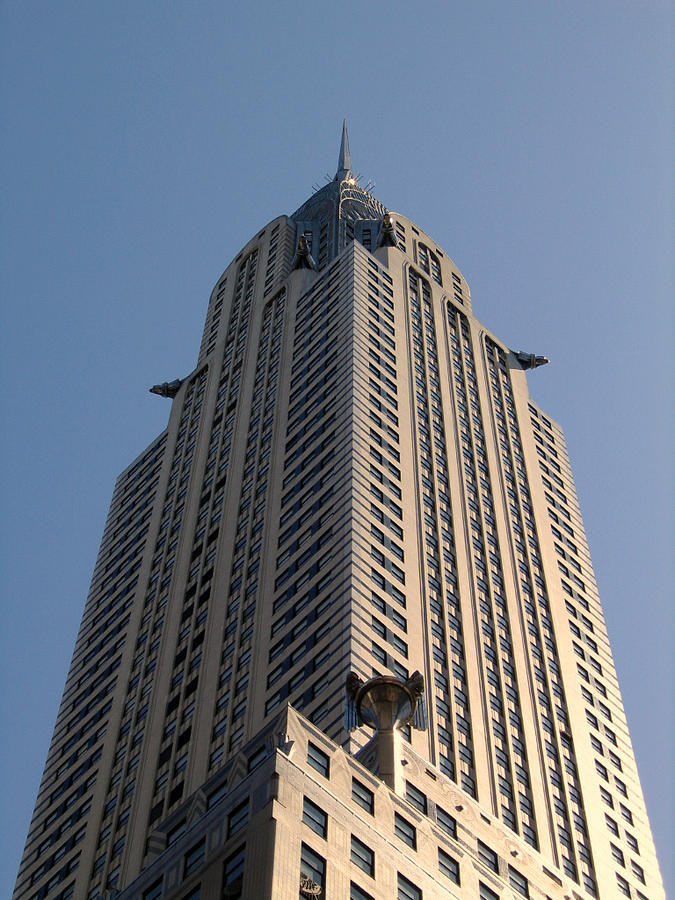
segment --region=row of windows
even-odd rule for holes
[[[277,256],[278,252],[278,246],[280,231],[280,225],[278,222],[272,229],[270,237],[270,242],[268,252],[264,286],[264,296],[266,296],[273,290],[275,282],[275,273],[278,260]]]
[[[235,285],[218,385],[216,409],[209,437],[207,461],[201,486],[198,516],[192,543],[191,558],[192,562],[183,603],[182,626],[177,638],[170,698],[166,708],[163,742],[158,759],[158,775],[155,785],[156,798],[151,811],[151,823],[163,815],[165,804],[170,807],[182,799],[191,735],[190,721],[194,710],[202,654],[199,648],[204,638],[204,629],[208,616],[208,605],[231,443],[233,437],[235,408],[240,386],[243,354],[248,328],[258,257],[256,249],[240,264]],[[188,436],[197,430],[191,426]],[[191,637],[189,654],[187,640]]]
[[[258,346],[252,401],[248,425],[243,473],[230,580],[228,604],[222,642],[224,647],[221,659],[218,694],[214,708],[210,768],[214,768],[222,762],[226,752],[232,753],[244,740],[249,684],[248,666],[252,655],[252,641],[265,514],[268,471],[276,404],[278,373],[281,355],[281,338],[284,325],[285,296],[283,291],[265,306]],[[235,664],[235,647],[239,651]]]
[[[510,471],[515,493],[511,508],[520,568],[523,576],[521,586],[525,594],[524,605],[531,637],[542,723],[548,734],[546,742],[552,793],[557,814],[557,829],[561,846],[562,864],[567,874],[579,880],[576,874],[580,865],[584,886],[592,893],[597,892],[586,834],[585,820],[571,742],[560,734],[563,762],[554,737],[554,723],[566,731],[567,713],[564,693],[560,680],[557,650],[543,574],[536,530],[532,516],[531,503],[509,371],[504,352],[488,340],[492,392],[496,402],[504,466]],[[576,831],[576,860],[570,836],[570,826],[572,822]],[[562,791],[563,780],[568,782],[568,796]],[[524,512],[520,518],[518,499]]]
[[[567,599],[564,606],[575,621],[569,620],[570,631],[579,640],[584,640],[588,651],[573,640],[573,648],[579,657],[590,662],[597,671],[602,672],[601,664],[588,653],[598,653],[598,644],[587,632],[594,633],[594,624]],[[578,553],[578,548],[567,535],[574,536],[573,529],[549,507],[549,516],[555,524],[550,526],[555,539],[562,541],[574,553]],[[586,687],[582,684],[580,688],[582,696],[587,704],[598,709],[603,716],[611,722],[612,715],[608,706]],[[588,670],[577,663],[577,670],[584,681],[603,697],[607,697],[607,691],[603,681],[594,676],[590,676]],[[589,610],[589,603],[583,595],[575,591],[565,579],[561,578],[562,589],[585,608]],[[563,564],[558,563],[561,573],[576,584],[577,588],[585,590],[585,583]],[[557,543],[553,543],[557,553],[580,573],[581,569],[576,560]],[[608,749],[607,753],[611,762],[620,772],[623,768],[621,760],[617,754]],[[606,784],[610,779],[605,766],[596,759],[596,770]],[[596,751],[604,755],[605,751],[602,744],[594,734],[589,733],[591,744]],[[589,724],[596,729],[601,729],[597,716],[587,708],[586,714]],[[627,831],[626,839],[630,847],[638,852],[636,839]],[[557,454],[551,445],[554,441],[553,435],[546,433],[549,442],[546,446],[547,452]],[[540,467],[555,480],[559,480],[540,460]],[[614,745],[617,740],[610,728],[603,725]],[[618,829],[613,831],[611,817],[606,817],[609,830],[618,836]],[[617,790],[625,796],[625,786],[619,778]],[[560,466],[548,457],[546,463],[560,471]],[[603,799],[607,802],[608,788],[601,787]],[[532,417],[532,423],[536,430],[541,430],[538,422]],[[617,861],[619,856],[613,850],[615,845],[609,844]],[[638,879],[642,868],[636,864]]]
[[[410,269],[408,288],[416,392],[415,396],[416,428],[425,531],[426,579],[430,610],[430,622],[433,642],[435,703],[438,720],[439,764],[442,772],[471,792],[475,789],[472,742],[468,728],[462,728],[461,723],[470,719],[465,669],[459,664],[464,657],[464,649],[461,616],[453,594],[457,584],[456,555],[449,511],[448,469],[443,410],[441,402],[436,331],[429,283]],[[455,677],[450,681],[445,675],[449,666],[449,656],[453,661]],[[447,602],[447,620],[445,619],[442,598],[444,594]]]
[[[328,828],[328,815],[316,804],[305,796],[303,803],[303,822],[322,838],[327,838]],[[363,841],[352,835],[351,842],[351,860],[361,869],[374,878],[375,864],[375,854]],[[394,834],[410,848],[417,850],[417,830],[414,824],[399,812],[394,812]],[[352,781],[352,801],[371,815],[375,816],[375,796],[373,791],[353,776]],[[330,756],[312,742],[308,742],[307,763],[325,778],[330,778]],[[406,781],[406,801],[422,815],[429,815],[429,804],[425,793],[410,782]],[[456,883],[460,884],[459,862],[445,850],[439,847],[439,870]],[[457,823],[454,817],[434,803],[435,823],[442,831],[453,839],[457,840]],[[500,872],[499,860],[495,851],[479,840],[477,844],[477,853],[479,860],[494,872]],[[528,880],[512,866],[508,864],[508,873],[510,884],[525,897],[529,896]]]
[[[38,846],[35,857],[39,857],[60,841],[60,846],[33,871],[31,883],[35,884],[52,872],[51,876],[34,896],[41,897],[68,878],[77,865],[79,853],[54,874],[53,870],[83,837],[84,829],[68,836],[70,830],[87,815],[91,803],[88,799],[64,819],[64,815],[92,789],[97,777],[97,770],[90,774],[75,790],[71,790],[96,765],[102,754],[100,743],[107,731],[105,718],[112,704],[106,698],[114,687],[120,657],[113,658],[124,644],[129,616],[124,614],[133,602],[141,554],[148,528],[147,523],[166,444],[166,436],[162,435],[130,469],[121,476],[116,487],[92,584],[87,610],[93,612],[83,618],[83,635],[75,651],[64,697],[87,684],[67,707],[62,706],[61,717],[66,710],[70,717],[64,728],[58,721],[54,732],[61,737],[60,757],[71,751],[67,759],[60,762],[51,779],[44,779],[42,790],[56,782],[46,806],[39,796],[36,810],[43,806],[43,816],[33,825],[49,832]],[[63,891],[65,897],[73,889],[72,885]],[[90,736],[90,730],[98,725],[96,733]],[[22,872],[30,860],[25,859]],[[87,758],[77,764],[87,752]],[[69,796],[60,800],[69,791]]]
[[[337,369],[332,360],[339,337],[349,324],[349,309],[339,303],[346,283],[339,267],[327,272],[298,303],[293,358],[293,378],[288,419],[284,487],[281,506],[278,567],[271,631],[270,662],[284,657],[269,673],[267,688],[278,687],[266,700],[265,713],[270,714],[284,700],[292,696],[294,706],[299,709],[314,701],[332,683],[326,676],[328,656],[335,650],[331,645],[319,648],[333,626],[328,614],[338,595],[327,592],[335,574],[331,567],[334,536],[331,524],[335,483],[334,463],[337,414],[332,410],[341,408],[341,399],[335,388]],[[326,712],[316,708],[310,719]],[[287,679],[279,689],[278,682],[284,675]],[[322,360],[321,370],[316,368],[315,360]]]
[[[223,865],[223,870],[221,887],[224,895],[233,900],[238,900],[242,895],[242,889],[246,850],[244,845],[228,856]],[[205,857],[203,840],[190,850],[185,856],[183,862],[183,877],[189,876],[200,868]],[[159,878],[143,891],[142,900],[160,900],[164,895],[164,878]],[[199,900],[201,884],[190,888],[186,894],[182,896],[180,900]]]
[[[326,860],[303,842],[301,854],[301,871],[317,889],[325,887]],[[376,878],[376,854],[364,841],[352,834],[350,840],[350,861],[370,878]],[[328,837],[328,815],[316,804],[305,796],[303,800],[302,822],[323,840]],[[437,847],[439,872],[456,884],[461,885],[459,861],[442,847]],[[397,837],[414,850],[417,846],[416,829],[402,815],[395,813],[394,831]],[[507,870],[510,886],[522,896],[529,898],[529,885],[525,876],[509,864]],[[398,897],[422,897],[422,891],[404,876],[397,873]],[[478,845],[478,858],[493,871],[499,872],[497,855],[479,840]],[[370,896],[356,883],[352,881],[350,897],[362,898]],[[481,897],[489,897],[482,891],[485,886],[481,883]],[[488,889],[492,897],[498,898],[497,894]]]
[[[549,760],[552,765],[551,780],[555,808],[558,813],[558,830],[563,849],[563,866],[568,874],[572,874],[573,864],[568,826],[572,823],[576,832],[576,846],[583,884],[590,893],[597,893],[587,836],[586,826],[572,745],[564,735],[559,736],[564,764],[562,775],[568,784],[568,795],[572,814],[570,819],[560,792],[562,784],[558,762],[560,755],[552,739],[553,735],[549,734],[546,743]],[[528,621],[534,621],[538,607],[540,623],[550,667],[550,680],[557,720],[564,729],[567,714],[563,690],[560,683],[558,666],[548,601],[541,566],[536,530],[527,512],[527,551],[523,546],[522,551],[530,556],[534,577],[529,594],[538,593],[538,604],[527,600]],[[522,450],[508,368],[504,354],[495,347],[493,353],[498,359],[499,371],[492,374],[496,397],[504,392],[515,456],[522,458]],[[556,460],[558,453],[552,446],[554,439],[550,434],[551,445],[545,444],[537,432],[543,429],[535,422],[535,437],[541,446],[537,447],[540,469],[554,481],[564,487],[563,483],[556,473],[562,469]],[[578,552],[577,545],[553,525],[555,535],[574,553]],[[537,663],[538,694],[545,699],[545,673],[539,678],[541,664]],[[561,545],[555,545],[558,554],[579,568],[578,563]],[[554,722],[549,713],[551,706],[550,701],[542,709],[542,716],[547,727]],[[523,483],[520,489],[530,497],[526,479],[519,469]],[[557,522],[563,521],[549,508],[549,515]],[[574,537],[572,528],[566,525],[565,531]],[[550,455],[544,454],[543,445],[550,451]],[[548,490],[554,490],[553,485],[548,481]],[[531,414],[534,408],[530,405]]]
[[[593,623],[567,599],[566,608],[575,621],[569,620],[570,629],[576,638],[583,639],[589,649],[585,649],[573,640],[573,649],[580,658],[588,661],[596,672],[603,675],[601,664],[590,654],[599,652],[597,643],[587,632],[594,633]],[[540,460],[540,467],[551,477],[558,481],[552,468],[561,473],[561,467],[557,462],[558,454],[553,445],[555,441],[554,435],[540,426],[535,409],[530,405],[531,421],[535,431],[535,437],[545,449],[545,454],[539,446],[536,451],[547,461],[545,466]],[[611,710],[597,696],[607,697],[607,691],[604,682],[591,675],[583,665],[577,664],[579,675],[593,689],[593,693],[581,683],[580,689],[585,702],[595,708],[608,720],[612,720]],[[558,513],[563,512],[569,519],[569,513],[557,503],[554,511],[550,506],[548,512],[552,521],[551,528],[554,538],[563,543],[573,552],[578,552],[577,545],[568,539],[575,536],[574,530]],[[587,708],[585,717],[592,728],[603,731],[609,741],[616,746],[616,736],[608,726],[600,724],[596,715]],[[566,594],[575,600],[585,609],[589,609],[588,600],[561,577],[561,585]],[[564,565],[559,563],[560,572],[582,591],[586,590],[585,583]],[[605,756],[605,748],[596,735],[591,732],[588,736],[595,751]],[[601,779],[607,784],[611,780],[606,767],[596,759],[596,769]],[[614,798],[607,788],[600,784],[601,798],[614,809]],[[580,572],[580,566],[569,554],[556,544],[556,551]],[[611,750],[607,750],[607,755],[611,762],[620,772],[623,768],[620,757]],[[630,832],[626,832],[624,838],[632,851],[639,853],[637,841]],[[607,829],[618,838],[619,830],[613,817],[606,815]],[[618,793],[627,796],[624,781],[614,776],[618,782],[613,784]],[[610,843],[610,848],[616,860],[620,863],[624,853]],[[641,881],[642,867],[633,861],[633,872],[636,878]],[[619,803],[619,808],[631,818],[624,816],[632,825],[632,815],[624,803]],[[617,873],[619,888],[625,893],[622,884],[623,876]],[[541,433],[547,439],[544,443],[537,432]],[[546,425],[551,428],[551,424],[546,420]],[[584,627],[583,633],[578,623]]]
[[[303,842],[301,850],[301,875],[311,880],[311,887],[306,881],[304,892],[302,879],[300,897],[310,893],[314,894],[320,888],[322,897],[326,874],[326,860]],[[350,848],[350,861],[369,878],[375,878],[375,852],[356,836],[351,835]],[[326,838],[328,823],[327,814],[305,796],[303,803],[303,822],[321,838]],[[438,852],[439,871],[456,884],[460,884],[459,863],[447,851],[439,847]],[[421,891],[399,873],[398,878],[398,897],[422,897]],[[356,883],[352,881],[350,887],[350,897],[358,900],[372,897]]]
[[[395,463],[400,463],[399,438],[397,416],[390,407],[397,408],[396,394],[396,361],[393,322],[393,303],[387,295],[392,293],[388,285],[369,283],[366,325],[368,330],[369,388],[368,395],[370,473],[376,483],[370,482],[370,495],[397,519],[402,520],[402,509],[396,501],[401,499],[401,470]],[[374,562],[388,573],[394,581],[405,585],[405,572],[389,556],[393,556],[400,562],[404,562],[404,551],[394,538],[403,539],[403,528],[372,501],[370,505],[371,516],[386,528],[387,532],[370,521],[370,535],[383,549],[370,544],[370,554]],[[373,616],[370,621],[373,631],[394,650],[406,659],[408,655],[407,642],[385,623]],[[377,642],[371,642],[370,649],[375,661],[404,678],[408,676],[408,669]],[[407,630],[406,618],[389,606],[383,598],[372,592],[373,604],[402,630]],[[388,582],[385,576],[373,569],[374,584],[381,587]],[[404,606],[406,597],[396,588],[393,597]]]
[[[511,627],[504,596],[501,555],[496,532],[494,502],[487,464],[487,450],[477,386],[477,377],[469,325],[465,315],[449,309],[454,380],[465,460],[464,471],[468,494],[474,494],[477,508],[472,515],[472,540],[476,578],[479,590],[484,655],[487,681],[489,685],[492,726],[498,767],[495,780],[500,794],[501,816],[505,823],[515,831],[521,831],[527,841],[537,847],[537,840],[529,778],[515,780],[514,774],[521,770],[526,774],[530,768],[525,757],[518,685],[512,674],[514,663]],[[504,473],[508,493],[516,494],[510,470],[505,466]],[[496,408],[499,423],[499,407]]]

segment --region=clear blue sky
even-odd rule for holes
[[[169,403],[147,393],[150,384],[183,376],[194,367],[209,291],[224,267],[254,233],[275,215],[292,212],[336,165],[342,117],[348,117],[354,168],[376,182],[376,197],[417,221],[455,261],[470,282],[476,314],[509,345],[545,355],[553,362],[530,376],[532,395],[565,428],[649,810],[666,882],[673,887],[673,522],[672,518],[673,380],[673,125],[672,6],[664,0],[522,0],[483,2],[274,3],[0,0],[2,222],[1,251],[3,413],[2,668],[2,831],[0,843],[0,895],[11,891],[116,474],[165,426]]]

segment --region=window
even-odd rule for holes
[[[498,857],[495,851],[490,848],[479,840],[477,843],[478,855],[479,859],[494,872],[499,872]]]
[[[330,757],[316,746],[310,742],[308,744],[307,761],[314,769],[327,778],[329,777],[330,767]]]
[[[623,781],[618,778],[614,775],[614,780],[616,789],[625,797],[627,797],[627,790],[626,786]]]
[[[426,815],[427,813],[427,798],[425,794],[409,782],[406,781],[406,800],[414,807],[422,813]]]
[[[162,894],[162,879],[160,878],[144,891],[142,896],[143,900],[161,900]]]
[[[225,860],[224,867],[223,887],[229,888],[227,895],[230,900],[239,900],[242,895],[243,876],[245,857],[245,846],[242,846]]]
[[[174,843],[185,833],[186,829],[186,823],[184,819],[177,825],[172,828],[167,834],[167,847]]]
[[[268,750],[266,746],[263,746],[253,753],[251,757],[248,760],[247,767],[248,773],[252,771],[266,759],[268,755]]]
[[[608,755],[613,765],[620,770],[622,770],[622,764],[620,758],[614,753],[610,750],[608,750]]]
[[[205,839],[203,839],[186,853],[184,859],[184,871],[183,876],[184,878],[199,868],[204,860],[205,856]]]
[[[619,802],[620,811],[622,816],[629,824],[633,825],[633,817],[631,811],[623,804]]]
[[[397,873],[397,900],[422,900],[422,891],[400,873]]]
[[[618,873],[616,873],[616,876],[618,887],[621,893],[629,897],[631,896],[630,889],[628,882],[625,878]]]
[[[457,837],[457,824],[455,818],[440,807],[438,805],[436,808],[437,824],[445,833],[456,839]]]
[[[591,734],[590,737],[590,741],[593,748],[597,752],[604,755],[604,752],[602,744],[595,736]]]
[[[633,861],[631,861],[631,865],[633,873],[644,885],[645,882],[644,871],[642,867]]]
[[[479,881],[479,894],[480,900],[499,900],[499,895],[486,885]]]
[[[207,809],[209,809],[224,797],[227,793],[227,784],[223,784],[209,795],[207,799]]]
[[[325,839],[327,835],[327,825],[328,819],[327,814],[305,796],[303,803],[303,810],[302,821],[317,834],[321,837]]]
[[[621,866],[625,866],[624,854],[617,846],[612,843],[610,843],[611,852],[613,857]]]
[[[399,814],[395,812],[395,832],[398,837],[407,844],[414,849],[416,849],[416,830],[414,826]]]
[[[374,900],[374,898],[352,881],[350,884],[350,900]]]
[[[460,884],[459,862],[442,849],[439,846],[438,853],[439,867],[440,871],[456,884]]]
[[[356,837],[352,835],[351,840],[351,861],[370,876],[374,878],[375,856],[372,850]]]
[[[627,843],[631,849],[637,853],[639,853],[639,847],[638,843],[636,839],[633,835],[626,831],[625,838]],[[618,828],[616,833],[618,836]]]
[[[374,796],[373,792],[355,778],[352,778],[352,800],[358,805],[372,815],[374,814]]]
[[[248,819],[248,813],[249,801],[247,797],[246,799],[232,810],[228,816],[228,838],[233,835],[245,825]]]
[[[611,832],[617,836],[619,836],[619,830],[618,826],[614,820],[609,816],[605,813],[605,819],[607,827]]]
[[[200,896],[200,885],[198,885],[187,894],[182,897],[181,900],[199,900]]]
[[[301,896],[303,879],[320,888],[322,893],[313,896],[323,897],[323,889],[325,882],[325,876],[326,864],[325,860],[316,853],[307,845],[303,843],[301,849],[300,877],[301,889]]]
[[[529,898],[529,890],[527,878],[511,866],[509,865],[508,869],[510,885],[519,893],[524,897]]]

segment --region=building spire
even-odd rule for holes
[[[343,119],[343,125],[341,143],[336,176],[334,180],[343,180],[351,170],[351,160],[348,135],[347,130],[346,119]]]

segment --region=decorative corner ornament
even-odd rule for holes
[[[164,397],[174,398],[178,392],[183,382],[183,379],[176,379],[171,382],[166,382],[152,386],[148,392]]]
[[[512,351],[524,369],[533,369],[548,364],[550,360],[546,357],[528,353],[521,350]]]
[[[378,247],[388,246],[395,247],[397,246],[397,242],[393,217],[388,213],[382,218],[382,224],[378,242]]]
[[[310,253],[306,237],[302,234],[299,239],[295,258],[293,262],[293,270],[304,269],[308,269],[312,270],[316,269],[316,265]]]
[[[348,675],[345,682],[345,727],[349,732],[362,725],[377,729],[380,727],[381,705],[384,704],[398,726],[410,724],[417,730],[427,730],[426,708],[424,698],[424,679],[419,671],[415,671],[406,681],[391,676],[375,677],[364,683],[354,671]]]
[[[289,756],[292,748],[295,742],[290,737],[287,732],[278,732],[273,739],[273,747],[277,748],[287,756]]]

